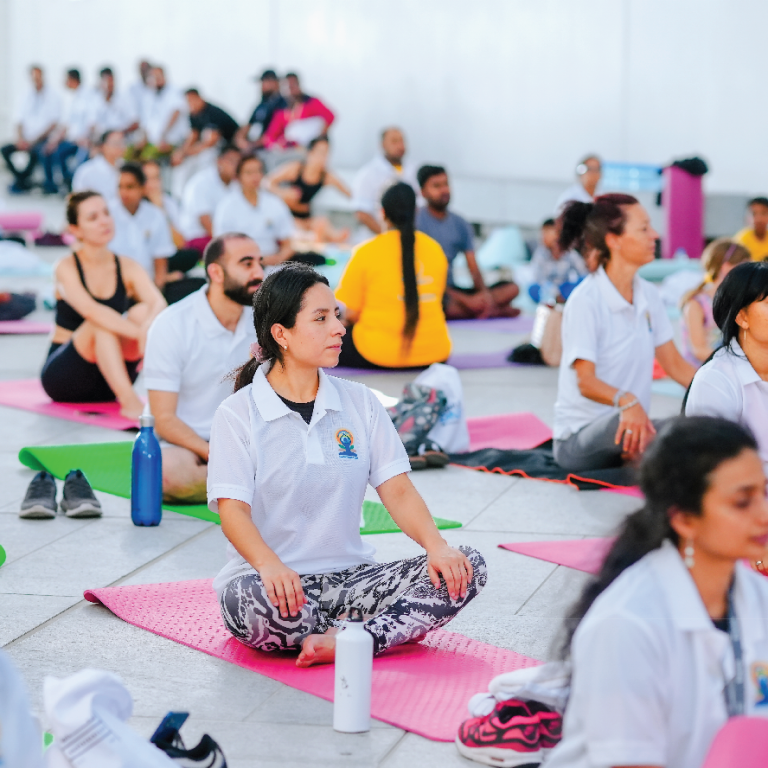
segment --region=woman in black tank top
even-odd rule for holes
[[[293,215],[299,230],[308,234],[307,240],[319,243],[333,242],[338,243],[345,242],[349,236],[349,230],[335,230],[326,217],[312,216],[310,204],[313,199],[324,186],[332,186],[349,198],[351,193],[344,183],[333,173],[327,169],[329,142],[325,135],[312,140],[307,147],[307,154],[304,161],[291,161],[280,166],[265,177],[265,183],[269,191],[278,196],[287,204]]]
[[[107,247],[114,235],[114,224],[104,199],[95,192],[86,191],[70,195],[67,206],[67,219],[72,232],[80,242],[79,250],[61,260],[56,266],[55,279],[57,297],[56,324],[49,353],[41,374],[41,381],[46,392],[54,401],[86,403],[119,401],[122,415],[137,419],[144,406],[133,388],[151,320],[165,307],[165,301],[145,270],[131,259],[113,254]]]

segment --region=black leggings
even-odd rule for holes
[[[96,364],[87,361],[81,357],[70,340],[65,344],[51,344],[48,356],[41,373],[41,383],[47,395],[55,402],[90,403],[95,402],[113,402],[116,398]],[[132,384],[137,379],[140,360],[124,362]]]

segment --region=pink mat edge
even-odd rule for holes
[[[85,590],[83,594],[85,600],[94,604],[100,604],[122,621],[159,636],[171,641],[229,663],[235,663],[214,654],[206,650],[199,647],[170,636],[158,631],[148,629],[135,622],[118,615],[99,597],[98,593],[107,590],[121,589],[123,587],[118,586],[116,587],[104,587]],[[417,728],[405,728],[401,723],[379,716],[374,717],[372,713],[372,718],[407,732],[413,733],[433,741],[444,743],[449,743],[453,742],[454,738],[436,738],[435,736]],[[512,654],[522,660],[534,662],[528,666],[536,666],[543,662],[508,649],[500,649],[507,653]],[[327,695],[306,691],[301,691],[313,695],[326,701],[333,702],[333,694]],[[296,690],[303,690],[281,680],[276,680]],[[444,632],[447,634],[461,634],[459,633],[452,633],[445,630],[435,630],[438,632]],[[247,670],[266,677],[270,676],[253,670]],[[484,645],[490,645],[479,641],[472,641]],[[247,668],[237,664],[234,665],[246,670]],[[127,586],[151,586],[149,585],[124,585]],[[174,584],[180,582],[164,582],[167,584]],[[210,582],[212,580],[202,580]]]
[[[554,550],[559,545],[571,546],[581,544],[588,545],[584,548],[589,549],[589,545],[596,545],[604,543],[607,550],[613,540],[611,537],[594,537],[582,539],[570,539],[500,543],[498,547],[515,553],[554,564],[559,566],[571,568],[575,570],[580,570],[586,573],[595,573],[591,571],[586,571],[571,564],[556,560],[544,556],[540,553],[529,552],[524,550],[529,547],[534,550],[540,546],[546,548],[549,544]]]
[[[0,335],[42,335],[51,332],[53,327],[50,323],[22,320],[11,321],[0,321]]]

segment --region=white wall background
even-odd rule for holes
[[[10,114],[27,86],[26,66],[38,61],[57,82],[66,66],[79,66],[92,86],[99,66],[114,65],[120,86],[135,80],[138,59],[145,56],[166,65],[171,81],[180,86],[198,85],[207,97],[245,119],[256,101],[257,85],[248,79],[267,66],[300,72],[307,92],[319,94],[339,115],[332,134],[336,166],[354,169],[374,152],[380,127],[394,123],[404,126],[414,160],[445,163],[461,186],[457,201],[469,215],[482,209],[483,218],[535,219],[570,179],[575,161],[592,150],[609,160],[663,164],[676,157],[700,154],[710,162],[707,191],[721,193],[767,193],[768,177],[765,35],[768,19],[766,0],[346,0],[0,0],[0,117],[7,136]]]

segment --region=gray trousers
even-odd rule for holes
[[[555,459],[562,468],[570,472],[589,471],[622,467],[622,443],[616,444],[615,439],[619,424],[620,416],[618,410],[606,414],[587,425],[571,436],[563,440],[554,440],[553,451]],[[658,431],[666,420],[652,420],[653,425]]]

